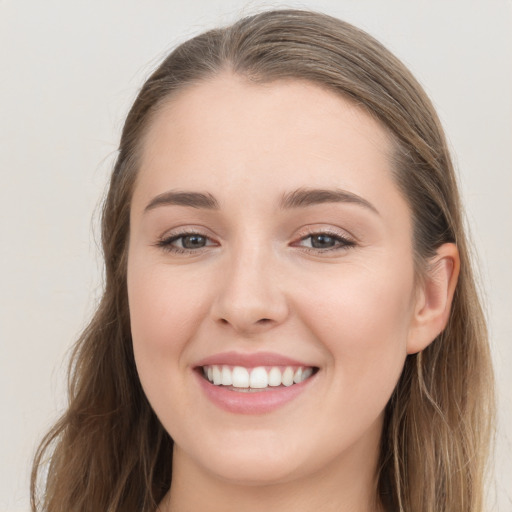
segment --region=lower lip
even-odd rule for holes
[[[230,390],[228,387],[214,385],[204,378],[197,370],[195,373],[201,387],[209,400],[222,409],[229,412],[240,414],[262,414],[271,412],[283,406],[305,392],[314,379],[314,375],[302,382],[288,387],[267,388],[260,391],[242,392]]]

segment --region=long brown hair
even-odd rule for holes
[[[413,218],[415,254],[418,272],[443,242],[456,242],[461,260],[461,270],[447,329],[421,353],[408,356],[400,380],[387,407],[381,445],[378,491],[386,508],[412,512],[480,512],[483,507],[484,476],[493,417],[493,384],[486,327],[474,280],[455,177],[442,127],[426,94],[404,65],[371,36],[344,22],[322,14],[295,10],[267,11],[244,19],[227,28],[209,31],[182,44],[170,54],[144,84],[127,117],[102,216],[102,237],[106,278],[104,294],[96,313],[76,344],[70,368],[68,410],[43,440],[35,457],[31,485],[32,511],[63,512],[75,511],[152,512],[171,485],[172,441],[158,420],[142,391],[135,367],[129,323],[126,280],[126,266],[130,203],[138,166],[141,142],[153,115],[172,93],[228,69],[254,82],[293,79],[308,80],[352,100],[382,123],[395,141],[394,177],[410,206]],[[38,483],[42,472],[45,477],[39,500]]]

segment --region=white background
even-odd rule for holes
[[[0,405],[0,511],[28,512],[28,478],[30,461],[39,439],[65,405],[65,362],[71,345],[87,321],[101,290],[101,262],[97,245],[99,237],[97,222],[100,201],[113,160],[123,119],[139,86],[160,59],[171,47],[196,33],[266,7],[298,6],[320,10],[354,23],[380,39],[411,68],[431,96],[445,125],[460,175],[461,187],[480,260],[479,265],[488,311],[498,382],[500,422],[497,436],[496,485],[489,490],[492,510],[512,511],[512,49],[512,2],[508,0],[332,0],[280,3],[239,1],[174,0],[0,0]]]

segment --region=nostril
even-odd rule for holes
[[[231,317],[227,315],[225,316],[219,316],[216,320],[217,325],[221,326],[221,328],[225,329],[229,327],[240,333],[247,333],[260,332],[263,330],[269,329],[280,322],[271,317],[258,317],[257,315],[243,314],[236,314],[236,312]]]

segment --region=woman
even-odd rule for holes
[[[474,285],[453,169],[440,123],[425,93],[402,64],[370,36],[339,20],[304,11],[273,11],[247,18],[226,29],[210,31],[179,46],[144,84],[126,120],[103,214],[102,233],[106,267],[105,293],[97,312],[76,346],[68,411],[45,438],[36,457],[33,475],[33,510],[109,510],[113,511],[250,510],[473,511],[482,510],[484,474],[492,415],[492,377],[485,325]],[[52,456],[40,506],[35,495],[38,468],[49,450]]]

